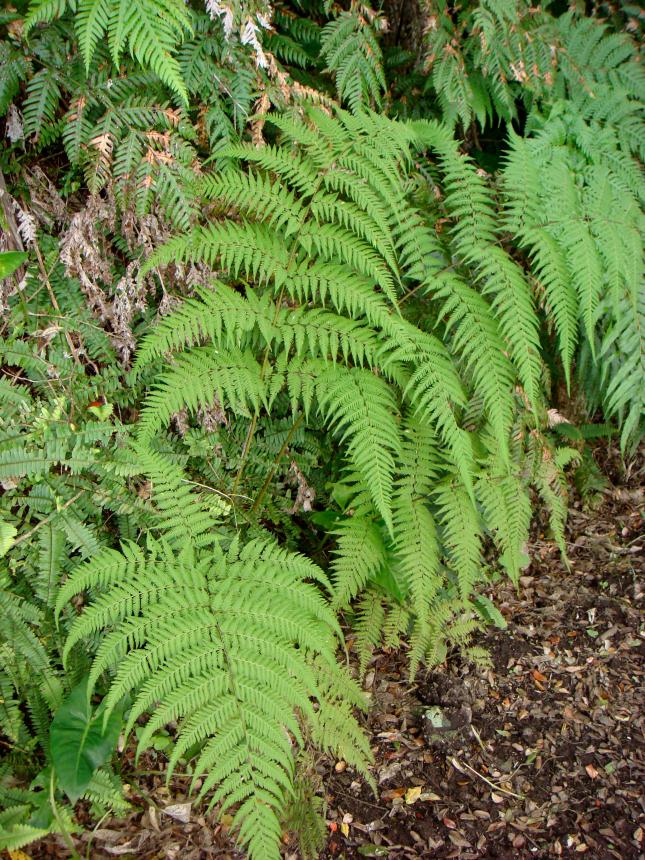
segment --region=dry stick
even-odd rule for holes
[[[15,541],[12,546],[14,547],[31,537],[37,530],[47,523],[54,517],[72,505],[84,494],[85,490],[80,491],[70,499],[59,509],[53,512],[41,521],[29,531]]]
[[[474,725],[471,724],[470,728],[477,741],[484,752],[486,752],[486,748],[477,729],[476,729]]]
[[[455,757],[451,757],[451,762],[456,769],[460,771],[464,767],[481,779],[496,791],[498,791],[502,793],[515,798],[524,800],[526,798],[522,795],[520,795],[506,789],[493,782],[481,774],[476,770],[466,763],[461,764]]]

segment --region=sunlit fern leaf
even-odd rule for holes
[[[96,632],[110,629],[98,652],[91,676],[92,685],[105,667],[116,669],[107,701],[108,712],[127,693],[136,695],[127,730],[147,711],[153,712],[139,743],[140,752],[148,745],[155,730],[171,720],[179,723],[175,750],[170,760],[169,777],[183,752],[197,742],[203,745],[195,766],[195,774],[203,774],[202,795],[208,794],[211,804],[219,803],[220,814],[237,804],[232,820],[239,839],[257,860],[278,857],[282,815],[293,784],[293,749],[287,731],[297,740],[301,737],[296,711],[305,721],[318,722],[324,711],[326,744],[331,747],[352,745],[360,734],[348,711],[334,718],[335,688],[349,691],[352,704],[361,700],[359,692],[336,662],[335,651],[341,631],[315,581],[325,586],[324,574],[306,559],[266,543],[232,544],[226,552],[217,542],[197,556],[189,543],[176,552],[169,544],[150,540],[148,553],[125,545],[124,554],[108,549],[75,571],[60,592],[56,607],[59,614],[72,594],[100,587],[101,591],[72,626],[65,650],[66,658],[77,643]],[[367,765],[370,751],[362,742],[364,754],[355,749],[354,758]],[[314,718],[312,697],[319,702],[319,715]],[[320,691],[320,678],[327,677],[327,689]]]

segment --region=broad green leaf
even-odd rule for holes
[[[87,691],[87,682],[84,681],[72,690],[67,699],[55,714],[50,730],[50,738],[52,761],[61,787],[72,802],[76,801],[86,790],[95,771],[109,759],[116,745],[121,727],[122,716],[120,711],[113,711],[105,724],[101,705],[95,712],[88,700]]]
[[[10,251],[0,253],[0,281],[8,277],[16,271],[26,260],[28,256],[26,252]]]

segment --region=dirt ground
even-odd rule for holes
[[[477,668],[454,659],[411,685],[407,678],[404,652],[377,653],[370,665],[365,685],[373,703],[366,725],[376,757],[377,797],[340,762],[321,762],[319,768],[326,787],[328,840],[321,856],[325,860],[352,860],[363,857],[408,858],[538,858],[586,856],[595,860],[645,858],[644,631],[643,620],[645,550],[643,464],[620,476],[607,458],[610,480],[597,511],[584,510],[580,500],[574,503],[568,525],[569,570],[551,544],[537,531],[530,548],[532,563],[523,576],[519,592],[504,582],[491,593],[508,623],[507,630],[492,629],[480,638],[492,656],[493,668]],[[183,781],[178,777],[167,792],[161,775],[149,774],[146,791],[131,790],[137,809],[127,820],[103,822],[79,843],[80,853],[92,858],[125,857],[194,860],[242,857],[229,842],[225,827],[184,806]],[[67,856],[52,841],[28,852],[34,858]],[[432,728],[439,712],[449,722],[451,731]],[[298,860],[298,850],[285,844],[285,859]],[[189,819],[183,822],[163,812],[170,805],[172,813]]]

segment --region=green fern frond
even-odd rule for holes
[[[522,270],[501,248],[492,247],[484,249],[473,249],[470,256],[481,280],[483,296],[490,296],[492,309],[500,323],[511,357],[530,403],[536,408],[540,401],[541,379],[542,366],[540,356],[540,344],[538,322],[530,289]]]
[[[474,585],[481,576],[481,558],[482,526],[480,517],[472,500],[462,487],[456,486],[450,482],[445,481],[438,485],[433,494],[442,541],[449,566],[455,571],[461,597],[466,601]]]
[[[27,86],[27,93],[23,108],[24,130],[26,135],[33,135],[36,140],[40,137],[46,125],[53,122],[60,102],[61,92],[57,77],[51,69],[45,68],[35,74],[30,80]]]
[[[325,418],[340,435],[341,441],[346,442],[349,456],[353,465],[361,474],[377,509],[383,518],[389,530],[393,529],[391,509],[392,486],[395,463],[394,457],[399,453],[400,443],[396,418],[397,410],[390,386],[369,371],[356,368],[350,369],[335,368],[322,370],[317,381],[319,407]]]
[[[190,15],[180,0],[93,0],[80,0],[75,17],[75,24],[82,56],[87,71],[102,39],[106,37],[114,64],[118,67],[122,55],[127,46],[131,55],[143,66],[152,69],[184,102],[188,103],[188,94],[174,52],[185,36],[192,32]],[[62,14],[68,4],[54,0],[33,0],[25,24],[26,33],[32,30],[37,23],[53,20]]]
[[[431,606],[443,584],[443,576],[440,569],[441,546],[439,542],[434,518],[427,505],[433,483],[441,469],[438,441],[425,425],[409,420],[404,433],[403,451],[400,460],[401,475],[398,480],[393,502],[394,514],[394,553],[398,572],[406,584],[414,618],[411,638],[410,661],[410,675],[415,676],[422,655],[426,629],[430,621]]]
[[[176,746],[168,776],[183,751],[196,742],[204,743],[195,765],[195,775],[203,775],[202,796],[211,792],[210,804],[220,803],[220,814],[239,804],[232,821],[240,839],[254,858],[278,857],[282,815],[294,781],[293,749],[286,731],[301,739],[295,711],[305,720],[313,721],[312,696],[320,703],[316,723],[324,719],[327,742],[336,746],[351,745],[359,734],[348,711],[336,716],[334,685],[345,691],[352,684],[335,662],[335,649],[341,631],[318,588],[310,580],[324,582],[324,575],[309,561],[265,543],[252,542],[240,548],[236,540],[225,553],[218,544],[198,558],[186,544],[178,554],[166,544],[151,544],[150,555],[124,546],[124,554],[109,550],[76,570],[60,592],[56,607],[59,613],[71,595],[98,586],[103,591],[73,623],[64,654],[95,631],[112,628],[100,648],[91,675],[92,683],[105,666],[117,668],[107,704],[108,712],[127,691],[136,695],[129,726],[150,707],[155,711],[138,747],[144,749],[155,726],[171,720],[179,720]],[[312,677],[312,662],[320,665],[321,673]],[[327,690],[318,688],[323,676],[327,679]],[[361,699],[356,690],[351,699]]]
[[[359,658],[359,678],[363,678],[373,651],[381,642],[386,614],[383,604],[383,598],[376,590],[367,588],[363,585],[362,589],[363,593],[356,607],[356,617],[354,626],[356,639],[356,647]]]
[[[334,603],[338,606],[348,606],[352,599],[364,589],[368,582],[376,577],[386,563],[387,555],[382,533],[377,524],[372,520],[357,513],[343,520],[336,530],[337,544],[336,556],[332,565],[332,578],[334,586]]]
[[[358,8],[343,12],[324,27],[321,34],[321,55],[327,65],[327,70],[334,75],[340,100],[346,102],[353,112],[359,111],[362,106],[381,105],[382,95],[386,88],[381,49],[375,35],[374,26]]]
[[[497,476],[488,475],[477,483],[476,493],[483,511],[486,524],[491,531],[494,539],[501,553],[500,560],[513,582],[517,583],[521,572],[528,562],[526,551],[531,514],[531,508],[528,494],[520,479],[514,475],[506,475]]]
[[[261,367],[250,351],[230,350],[218,350],[213,347],[198,347],[177,357],[174,364],[148,397],[141,418],[139,428],[139,438],[143,440],[152,436],[162,427],[167,425],[173,415],[185,407],[195,411],[199,408],[208,408],[216,399],[242,414],[251,414],[259,410],[261,403],[266,402],[267,384],[262,378]]]
[[[514,375],[512,366],[506,357],[504,345],[498,325],[483,297],[455,276],[444,275],[432,281],[432,291],[438,298],[443,299],[442,312],[445,319],[446,330],[450,337],[452,350],[457,354],[472,377],[476,389],[483,397],[490,422],[497,436],[501,452],[508,447],[508,435],[513,418],[514,408],[513,389]]]

